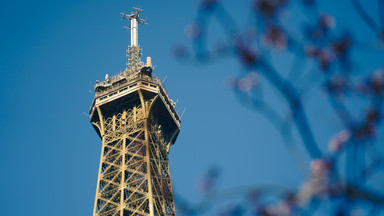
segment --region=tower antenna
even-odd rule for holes
[[[139,70],[141,63],[141,50],[138,44],[138,23],[143,24],[141,25],[147,24],[145,19],[141,19],[139,15],[139,13],[144,10],[138,7],[133,7],[134,11],[130,14],[122,13],[122,19],[126,19],[131,21],[130,26],[124,28],[131,30],[131,45],[129,46],[127,51],[128,63],[127,65],[130,71],[130,73],[135,73]]]
[[[130,14],[122,13],[121,12],[123,20],[124,19],[131,20],[130,27],[124,27],[131,30],[131,46],[138,46],[138,23],[143,24],[141,25],[147,24],[146,20],[148,19],[144,18],[146,19],[141,19],[139,15],[139,13],[143,11],[144,10],[139,7],[133,7],[134,10],[135,11]]]

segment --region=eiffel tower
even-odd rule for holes
[[[106,75],[105,80],[95,85],[95,96],[90,111],[90,121],[102,141],[102,145],[93,216],[162,215],[175,215],[175,207],[168,160],[170,146],[174,144],[180,131],[180,118],[175,109],[175,104],[169,97],[161,81],[152,75],[152,67],[151,58],[147,57],[146,63],[141,62],[141,50],[138,44],[138,23],[146,24],[145,20],[139,17],[140,8],[134,8],[134,12],[130,14],[122,13],[124,19],[130,20],[131,43],[127,51],[128,61],[127,68],[122,72],[114,76]]]

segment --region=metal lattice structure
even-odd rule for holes
[[[90,112],[90,120],[96,131],[102,140],[102,147],[93,216],[158,215],[176,215],[168,159],[170,147],[175,141],[180,130],[180,119],[175,109],[175,105],[169,97],[161,82],[156,78],[152,76],[152,68],[150,63],[143,65],[140,61],[140,49],[138,45],[130,46],[129,54],[135,62],[130,68],[118,75],[110,78],[106,75],[106,80],[95,86],[95,97]],[[131,49],[135,53],[130,53]]]
[[[128,65],[128,70],[131,72],[137,71],[140,67],[141,61],[140,56],[141,58],[141,51],[142,51],[139,46],[129,46],[127,52],[128,62],[127,67]]]

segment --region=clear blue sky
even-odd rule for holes
[[[133,6],[141,5],[144,10],[141,15],[148,18],[148,25],[139,27],[139,42],[143,51],[143,59],[150,55],[155,66],[155,74],[163,80],[166,76],[165,84],[172,99],[178,101],[177,108],[180,114],[186,108],[182,121],[181,132],[175,145],[171,147],[170,159],[172,180],[175,191],[192,201],[198,201],[200,197],[195,191],[195,183],[211,165],[218,165],[222,171],[219,189],[267,182],[284,183],[294,187],[302,182],[306,174],[299,171],[288,153],[275,129],[263,116],[242,106],[222,83],[226,76],[239,74],[239,64],[234,60],[203,66],[185,65],[172,56],[172,47],[181,43],[188,43],[184,35],[185,26],[193,20],[196,10],[196,1],[121,1],[80,0],[76,1],[50,1],[46,0],[32,1],[19,0],[15,1],[2,1],[0,5],[0,79],[2,84],[0,94],[0,163],[2,167],[0,182],[0,203],[1,215],[92,215],[101,146],[101,142],[92,127],[87,116],[93,97],[92,86],[96,80],[102,80],[106,73],[114,75],[125,68],[125,51],[130,41],[128,32],[122,27],[129,22],[121,20],[120,12],[130,12]],[[333,123],[334,116],[322,113],[323,108],[309,99],[310,114],[326,116],[318,124],[321,131],[316,138],[326,144],[330,136],[341,128]],[[247,3],[228,4],[240,22],[247,20],[241,11],[247,10]],[[352,14],[346,14],[341,22],[347,23],[349,18],[358,19]],[[273,106],[283,106],[277,96]],[[315,92],[315,96],[321,98],[321,93]],[[341,6],[348,4],[332,2]],[[328,10],[337,10],[335,5]],[[283,58],[281,67],[287,62]],[[357,20],[357,25],[365,27]]]

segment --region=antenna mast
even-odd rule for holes
[[[133,7],[134,11],[134,12],[129,15],[124,12],[125,13],[121,13],[123,17],[121,18],[126,19],[131,21],[131,23],[130,27],[125,27],[131,30],[131,46],[138,46],[138,23],[143,24],[141,25],[147,24],[146,21],[146,19],[142,19],[139,17],[139,13],[144,10],[138,7]]]
[[[130,27],[124,27],[126,28],[130,30],[131,30],[131,44],[128,49],[127,52],[128,59],[128,63],[127,65],[130,70],[130,73],[138,71],[136,70],[140,67],[141,59],[140,61],[141,54],[141,50],[138,44],[138,23],[143,24],[141,25],[147,24],[146,19],[142,19],[139,17],[139,13],[144,10],[138,7],[134,7],[134,12],[130,14],[122,13],[122,18],[125,19],[130,20]]]

